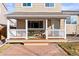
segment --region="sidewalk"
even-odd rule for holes
[[[11,47],[6,50],[1,54],[4,56],[66,56],[67,55],[66,52],[63,51],[58,45],[53,43],[54,44],[44,45],[25,45],[27,46],[23,45],[19,45],[15,44]]]

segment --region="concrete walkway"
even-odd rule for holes
[[[3,52],[2,55],[7,56],[63,56],[67,55],[66,52],[63,51],[57,44],[53,43],[54,44],[44,45],[21,45],[15,44]]]

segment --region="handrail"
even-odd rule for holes
[[[63,29],[48,29],[48,31],[61,31],[65,29]]]
[[[64,37],[65,35],[64,30],[60,29],[49,29],[48,32],[48,37]]]
[[[26,29],[10,29],[11,33],[10,33],[12,38],[21,37],[25,37],[26,35]],[[13,33],[14,33],[14,34],[13,35]]]
[[[13,30],[20,31],[26,31],[26,29],[9,29],[11,30],[15,31]]]

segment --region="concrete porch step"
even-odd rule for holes
[[[46,42],[43,43],[42,41],[42,43],[38,42],[25,42],[22,44],[27,45],[48,45],[48,43]]]

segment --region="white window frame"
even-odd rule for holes
[[[55,2],[54,4],[53,2],[54,6],[52,7],[46,7],[45,4],[47,3],[44,3],[44,7],[47,8],[55,8]]]
[[[23,3],[20,5],[25,8],[32,8],[32,4],[31,2],[31,6],[23,6]]]

